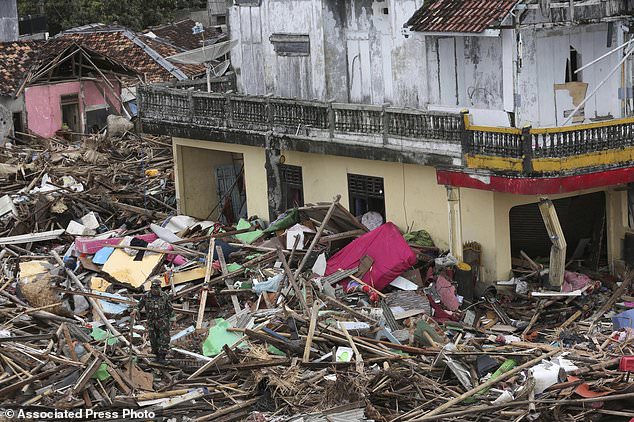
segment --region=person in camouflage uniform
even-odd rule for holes
[[[174,315],[170,296],[161,290],[159,280],[153,280],[150,291],[146,292],[138,302],[136,310],[137,316],[145,308],[147,315],[148,330],[153,354],[155,354],[157,361],[164,362],[166,355],[169,350],[170,336],[170,327],[171,323],[174,319]]]

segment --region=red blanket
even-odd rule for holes
[[[363,278],[363,281],[380,291],[410,267],[416,263],[417,259],[415,254],[404,239],[399,230],[393,223],[388,222],[356,239],[334,255],[328,260],[325,275],[329,275],[340,269],[349,269],[358,266],[361,258],[366,255],[370,256],[375,262]]]

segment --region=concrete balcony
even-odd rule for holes
[[[147,133],[164,134],[184,138],[267,147],[278,142],[286,149],[306,152],[455,168],[462,167],[461,142],[464,136],[464,120],[460,114],[444,113],[380,106],[296,100],[266,96],[246,96],[231,94],[210,93],[164,86],[147,86],[138,88],[139,113],[143,128]]]
[[[478,126],[471,124],[469,114],[445,113],[380,106],[297,100],[267,96],[249,96],[201,92],[187,86],[175,87],[153,85],[138,88],[139,112],[144,131],[184,138],[271,148],[281,147],[286,150],[434,166],[443,170],[468,172],[477,175],[492,175],[521,178],[563,177],[578,174],[587,174],[621,168],[631,168],[634,160],[634,118],[616,119],[581,125],[550,128],[509,128]]]
[[[555,176],[602,171],[610,168],[629,167],[634,159],[634,118],[615,119],[594,123],[570,126],[549,128],[497,128],[470,125],[468,116],[464,115],[466,132],[463,144],[464,163],[466,168],[474,170],[484,170],[512,175],[537,176]]]

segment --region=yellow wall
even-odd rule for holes
[[[212,220],[218,218],[218,210],[222,207],[215,207],[219,200],[217,192],[217,183],[215,175],[215,168],[221,165],[232,164],[232,157],[231,153],[208,150],[184,146],[178,146],[182,162],[188,163],[182,167],[181,190],[180,189],[181,213],[205,220],[208,216]],[[214,208],[215,208],[214,214],[210,214]]]
[[[282,151],[286,164],[302,166],[303,184],[305,203],[329,201],[337,194],[341,194],[341,204],[348,208],[349,202],[347,184],[347,173],[380,177],[384,178],[386,217],[404,231],[413,224],[413,230],[424,229],[428,231],[439,248],[448,250],[448,207],[445,187],[437,184],[435,169],[424,166],[303,153],[292,151]],[[216,199],[213,166],[224,163],[229,152],[242,153],[244,159],[248,214],[268,219],[267,183],[264,152],[262,148],[174,138],[177,192],[182,212],[199,217],[208,210],[210,202],[216,203],[217,199],[210,201],[211,192]],[[461,188],[462,238],[464,242],[475,241],[482,245],[483,257],[483,278],[488,281],[509,279],[511,266],[509,214],[512,207],[540,201],[540,195],[517,195],[476,190]],[[549,195],[550,200],[605,190],[608,221],[608,257],[610,262],[621,257],[622,241],[627,225],[627,193],[617,189],[595,189],[560,195]]]
[[[219,165],[232,163],[230,153],[236,153],[243,154],[245,169],[245,179],[247,202],[247,211],[249,216],[257,216],[268,219],[268,209],[267,188],[264,151],[262,148],[213,142],[192,140],[181,138],[173,138],[177,197],[180,213],[199,218],[205,218],[218,201],[215,182],[214,168]]]
[[[304,186],[304,197],[306,203],[329,201],[337,194],[341,195],[341,204],[348,209],[349,203],[347,177],[348,173],[379,177],[384,179],[386,218],[399,226],[403,231],[413,224],[413,230],[424,229],[428,231],[437,245],[443,249],[448,248],[448,211],[445,187],[437,184],[435,169],[424,166],[377,161],[286,151],[281,151],[286,159],[285,164],[301,166]]]

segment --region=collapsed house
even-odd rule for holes
[[[566,9],[560,3],[513,1],[488,2],[484,5],[449,0],[430,2],[416,10],[414,1],[400,1],[389,7],[381,2],[338,4],[323,0],[316,20],[312,6],[296,3],[290,20],[285,2],[267,1],[230,8],[231,39],[238,43],[231,53],[239,93],[208,94],[179,87],[145,87],[141,93],[141,120],[145,132],[174,136],[180,211],[202,218],[222,212],[232,220],[249,213],[269,220],[291,205],[342,194],[342,201],[357,217],[371,210],[403,229],[426,229],[438,245],[449,248],[459,258],[464,241],[476,241],[482,245],[483,276],[490,280],[508,279],[513,260],[522,249],[534,256],[549,256],[551,242],[545,229],[526,222],[542,222],[537,204],[542,195],[554,199],[568,244],[567,257],[608,264],[614,271],[622,268],[624,238],[629,228],[628,185],[632,180],[629,143],[631,99],[626,94],[631,83],[629,47],[623,45],[627,40],[628,2],[577,3]]]
[[[169,61],[167,57],[201,46],[201,37],[192,35],[191,29],[196,23],[188,19],[174,24],[165,25],[143,34],[137,34],[123,27],[94,24],[70,29],[47,41],[17,41],[0,44],[0,73],[2,80],[0,87],[0,103],[11,112],[14,131],[31,133],[43,137],[51,137],[59,131],[86,134],[104,128],[108,114],[122,115],[129,118],[136,115],[136,88],[137,84],[158,83],[173,80],[190,80],[205,74],[205,66],[190,64],[176,64]],[[210,30],[207,43],[213,43],[222,38],[222,34]]]

